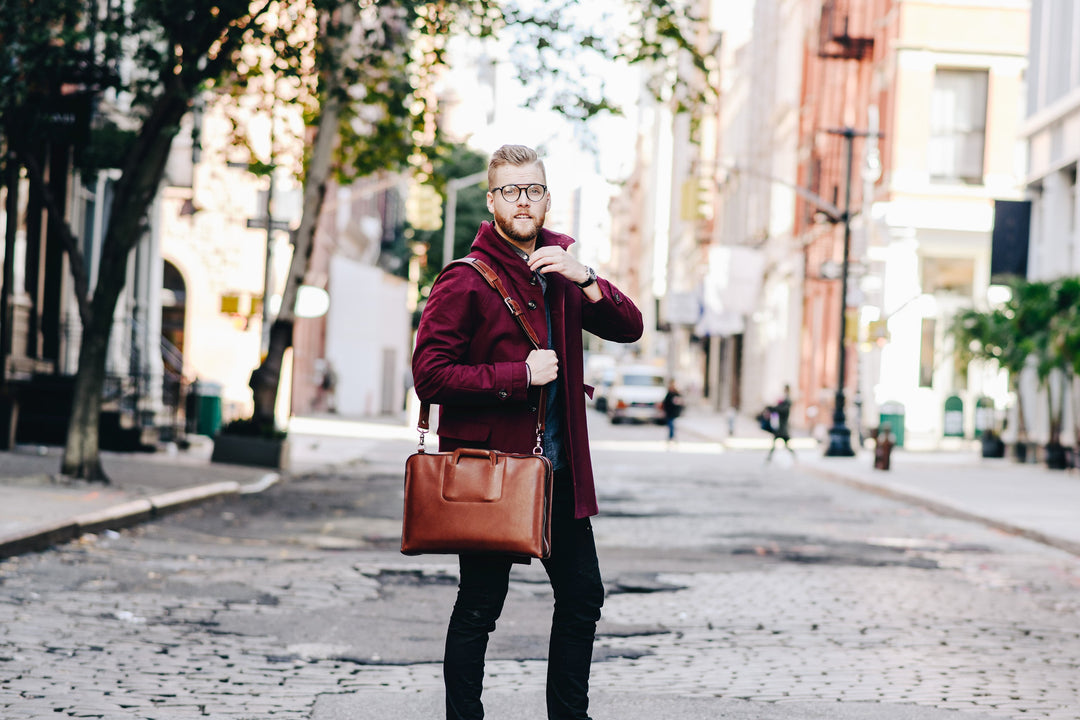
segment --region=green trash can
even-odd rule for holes
[[[893,401],[889,401],[881,405],[879,411],[879,427],[885,423],[889,423],[895,446],[901,448],[904,444],[904,427],[905,409],[903,404]]]
[[[206,436],[213,437],[218,433],[222,424],[222,386],[218,383],[197,381],[192,384],[187,403],[189,432]]]

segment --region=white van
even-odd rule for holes
[[[606,411],[610,421],[614,424],[626,421],[664,423],[665,419],[662,404],[667,391],[667,375],[663,369],[646,365],[635,365],[617,367],[610,387],[606,395]]]

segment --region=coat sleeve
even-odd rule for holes
[[[582,322],[584,330],[601,338],[615,342],[628,343],[637,341],[643,333],[643,321],[641,313],[634,303],[615,286],[605,279],[597,278],[603,297],[595,302],[582,301]]]
[[[509,402],[525,402],[528,397],[527,372],[525,362],[528,352],[518,349],[508,351],[521,357],[499,357],[489,348],[485,350],[485,339],[478,334],[484,331],[486,313],[504,311],[500,303],[494,308],[489,300],[499,298],[472,269],[456,267],[446,271],[435,284],[425,306],[419,325],[412,363],[415,390],[420,400],[441,404],[468,405],[497,405]]]

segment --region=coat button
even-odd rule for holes
[[[508,396],[508,392],[504,390],[500,390],[498,393],[498,397],[501,399],[506,399]]]
[[[530,276],[529,283],[529,285],[534,286],[536,285],[538,281],[536,277],[535,273]]]
[[[534,406],[530,406],[530,412],[535,412],[538,410],[537,406],[533,405]]]
[[[537,309],[537,304],[533,301],[528,301],[527,305],[528,309],[533,310]]]
[[[613,299],[617,302],[621,302],[622,299],[621,294],[617,293],[613,294]]]

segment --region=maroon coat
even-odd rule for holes
[[[433,288],[421,317],[412,364],[415,389],[420,399],[441,405],[438,428],[440,451],[451,451],[460,447],[482,447],[508,452],[530,453],[536,444],[537,388],[528,389],[525,360],[533,348],[496,291],[472,268],[457,264],[446,270]],[[609,341],[635,342],[643,332],[642,315],[632,301],[606,280],[597,279],[604,298],[591,304],[580,289],[560,274],[546,274],[554,348],[559,362],[559,388],[566,418],[564,445],[572,472],[576,518],[587,517],[598,513],[586,422],[582,329]],[[545,349],[548,345],[543,290],[526,263],[488,222],[482,223],[469,254],[486,262],[499,276],[511,297],[518,302]],[[537,247],[554,243],[566,248],[575,241],[568,236],[541,229]]]

